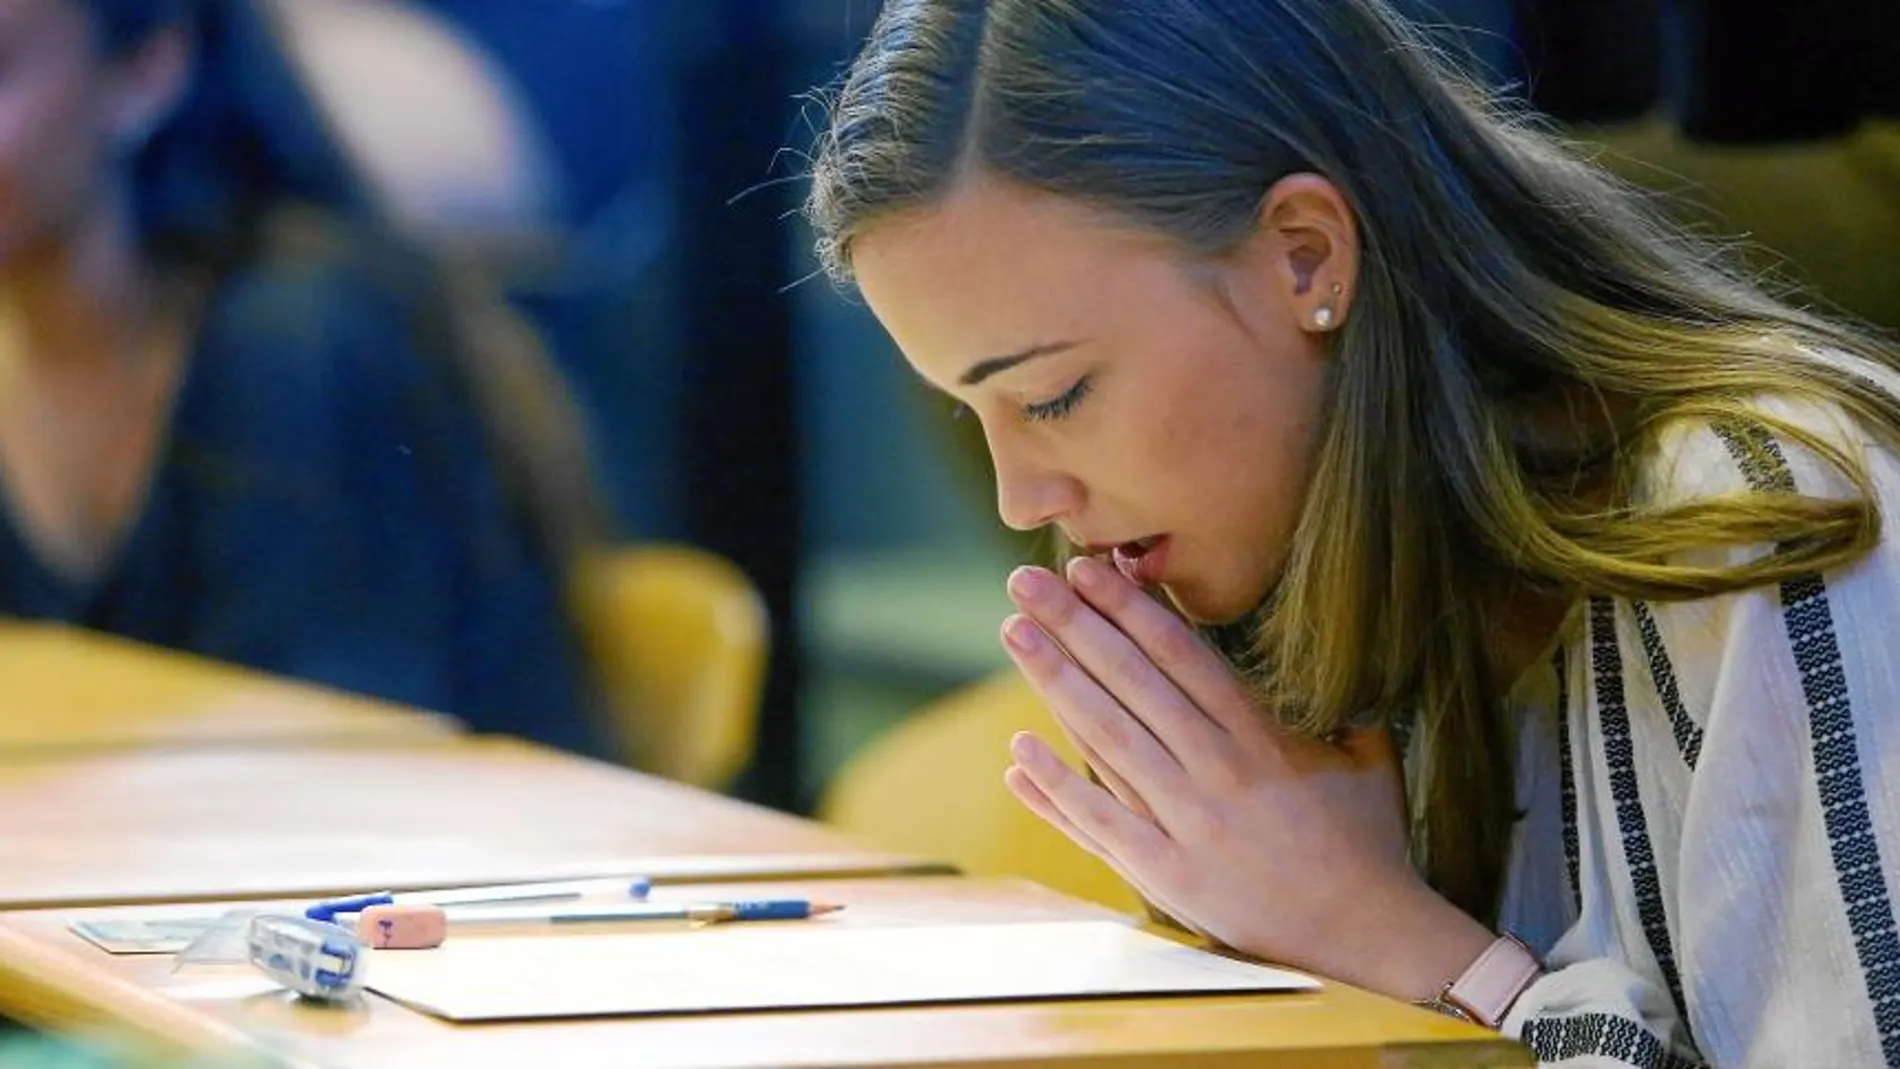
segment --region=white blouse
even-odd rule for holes
[[[1900,938],[1893,901],[1900,882],[1900,458],[1828,412],[1764,400],[1759,409],[1822,432],[1862,458],[1874,482],[1885,522],[1878,548],[1851,568],[1697,602],[1645,603],[1599,596],[1577,607],[1551,662],[1513,692],[1524,708],[1519,779],[1523,806],[1502,920],[1546,956],[1549,971],[1525,992],[1504,1025],[1546,1064],[1565,1066],[1730,1066],[1832,1069],[1900,1064]],[[1815,455],[1751,422],[1683,433],[1667,441],[1644,493],[1655,501],[1790,488],[1815,496],[1851,497],[1853,488]],[[1769,551],[1760,546],[1700,552],[1697,563],[1740,561]]]

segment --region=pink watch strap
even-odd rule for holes
[[[1525,944],[1507,933],[1494,941],[1442,994],[1441,999],[1463,1011],[1485,1027],[1498,1029],[1521,994],[1542,971],[1542,965]]]

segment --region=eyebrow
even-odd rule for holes
[[[1081,343],[1074,339],[1036,345],[1012,354],[983,359],[972,365],[960,378],[959,383],[964,386],[974,386],[995,375],[1037,358],[1063,352],[1075,347]]]

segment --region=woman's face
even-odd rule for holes
[[[111,190],[121,146],[135,140],[165,106],[170,74],[153,70],[154,51],[149,47],[126,59],[112,60],[98,50],[86,6],[79,0],[0,0],[0,266],[15,263],[23,254],[66,237],[85,221]]]
[[[1218,262],[1192,261],[1175,245],[1155,235],[1113,226],[1072,201],[978,174],[936,206],[874,223],[852,242],[852,263],[861,291],[910,364],[933,386],[963,402],[981,421],[996,471],[998,506],[1003,521],[1022,531],[1054,524],[1079,548],[1113,554],[1132,578],[1163,588],[1189,617],[1203,623],[1229,622],[1258,605],[1279,575],[1304,497],[1326,373],[1326,330],[1345,318],[1354,252],[1352,220],[1333,186],[1309,175],[1286,179],[1268,195],[1256,233]]]

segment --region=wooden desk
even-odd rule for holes
[[[1515,1044],[1447,1018],[1336,985],[1314,994],[1119,999],[458,1025],[414,1012],[372,995],[356,1007],[339,1010],[301,1005],[282,993],[260,993],[240,969],[213,976],[171,973],[168,958],[109,956],[65,930],[66,921],[98,910],[0,914],[0,1013],[68,1029],[81,1024],[127,1029],[170,1050],[226,1052],[263,1049],[292,1065],[336,1069],[481,1069],[545,1064],[577,1069],[594,1067],[975,1066],[1149,1067],[1207,1065],[1317,1069],[1530,1065],[1529,1054]],[[840,918],[858,924],[1051,920],[1115,915],[1021,882],[940,878],[789,883],[750,891],[821,895],[850,905]]]
[[[452,739],[461,730],[454,719],[316,687],[286,682],[200,658],[153,648],[96,633],[49,625],[0,621],[0,760],[68,751],[173,746],[292,744],[374,744],[426,742]]]
[[[870,851],[842,833],[777,812],[614,767],[507,740],[477,739],[451,746],[363,749],[113,752],[56,760],[0,764],[0,908],[317,895],[381,888],[406,888],[643,873],[658,880],[945,870],[911,858]]]

